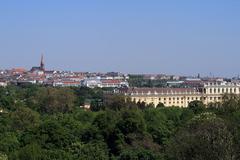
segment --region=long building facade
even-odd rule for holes
[[[155,107],[156,106],[160,103],[162,103],[166,106],[172,106],[187,107],[190,102],[197,100],[201,101],[205,104],[208,105],[209,103],[222,102],[223,96],[225,94],[234,94],[239,95],[240,93],[240,84],[222,81],[223,82],[210,82],[204,83],[203,82],[202,87],[196,88],[129,88],[125,95],[130,97],[132,101],[139,102],[144,102],[147,104],[153,103]]]

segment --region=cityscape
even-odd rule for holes
[[[0,2],[0,160],[240,160],[240,18],[240,0],[202,0],[198,1],[182,0],[101,0],[8,0]]]
[[[16,85],[23,85],[32,84],[57,87],[78,87],[101,88],[108,88],[112,89],[112,92],[118,94],[120,93],[131,97],[132,101],[139,102],[144,102],[147,104],[152,104],[156,107],[160,102],[166,106],[170,106],[187,107],[190,102],[197,100],[203,101],[205,105],[222,101],[224,94],[240,94],[240,78],[235,77],[231,79],[227,78],[211,77],[202,77],[198,74],[196,77],[192,76],[187,77],[183,76],[157,74],[153,75],[149,74],[125,74],[117,72],[100,73],[78,72],[66,71],[48,70],[45,68],[44,57],[42,54],[39,66],[35,66],[28,70],[24,68],[15,68],[8,70],[1,70],[0,75],[0,86],[6,87],[6,86],[11,84]],[[138,78],[141,77],[146,81],[156,81],[162,84],[157,86],[142,85],[138,86],[134,83],[134,79]],[[130,85],[129,82],[133,82]]]

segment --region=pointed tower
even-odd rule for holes
[[[40,69],[43,71],[45,71],[45,66],[43,56],[43,55],[42,53],[40,65]]]

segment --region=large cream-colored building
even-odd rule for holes
[[[148,104],[153,103],[156,107],[159,103],[163,103],[166,106],[172,106],[187,107],[190,102],[193,101],[197,100],[201,101],[206,105],[213,102],[221,102],[224,94],[240,94],[240,84],[222,81],[220,82],[210,82],[204,83],[202,87],[196,88],[130,88],[126,94],[128,96],[130,96],[131,100],[137,102],[144,102]]]

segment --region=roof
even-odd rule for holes
[[[118,84],[122,82],[121,80],[117,80],[108,79],[104,80],[101,80],[102,83],[114,84]]]
[[[159,93],[161,94],[164,93],[162,94],[167,93],[190,93],[197,92],[199,91],[195,88],[129,88],[127,92],[127,93],[131,94],[131,93],[135,94],[139,93],[148,94],[154,94]]]

